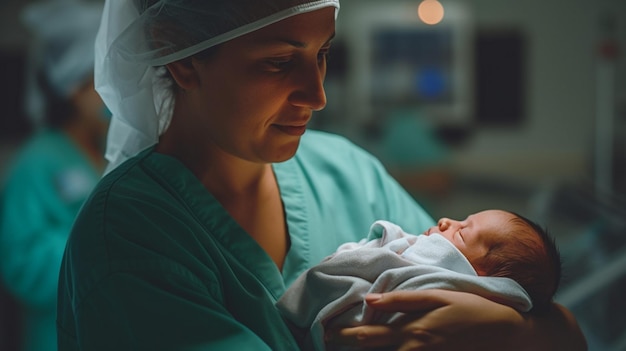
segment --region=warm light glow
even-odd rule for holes
[[[435,0],[425,0],[420,3],[418,10],[418,15],[421,20],[425,23],[430,25],[434,25],[438,23],[443,19],[444,15],[444,9],[442,5],[439,1]]]

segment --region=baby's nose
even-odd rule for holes
[[[448,229],[450,225],[451,220],[447,218],[440,218],[437,224],[439,229],[439,230],[444,231]]]

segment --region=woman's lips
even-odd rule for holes
[[[276,128],[289,135],[296,136],[300,136],[304,134],[306,130],[306,125],[298,126],[297,126],[276,125]]]

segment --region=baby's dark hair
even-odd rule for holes
[[[515,213],[509,212],[515,216],[511,221],[512,231],[503,236],[507,240],[491,243],[488,253],[475,264],[488,276],[511,278],[520,284],[530,296],[533,303],[532,313],[543,313],[549,310],[555,294],[560,284],[562,264],[559,251],[554,240],[545,229],[527,218]]]

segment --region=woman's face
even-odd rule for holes
[[[192,128],[209,148],[215,148],[241,159],[259,163],[278,162],[286,160],[293,156],[314,110],[321,110],[327,102],[322,84],[326,71],[326,57],[335,29],[335,9],[330,7],[294,16],[232,40],[220,45],[214,56],[206,60],[193,62],[198,72],[200,83],[196,100],[201,101],[193,106],[202,112],[197,113]]]

